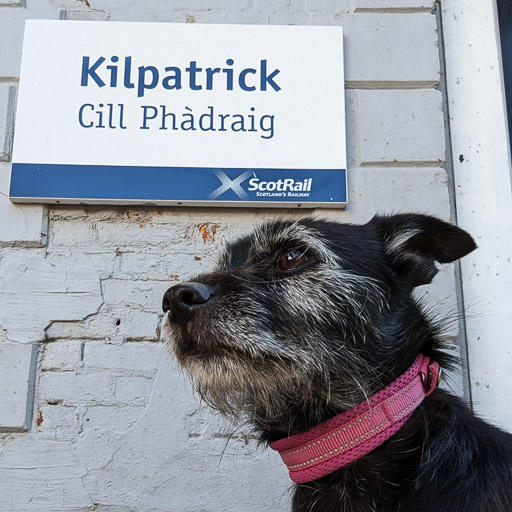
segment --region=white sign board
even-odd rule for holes
[[[346,203],[346,169],[343,46],[342,27],[252,26],[28,20],[26,24],[14,146],[10,196],[14,202],[222,205],[340,207]]]

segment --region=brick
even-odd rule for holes
[[[129,249],[142,243],[147,247],[159,245],[168,245],[171,240],[175,243],[180,241],[180,239],[184,239],[185,235],[183,227],[180,229],[175,226],[164,226],[157,224],[152,224],[150,220],[141,219],[140,222],[130,222],[120,226],[118,223],[106,222],[97,223],[96,227],[97,235],[96,243],[104,247],[124,249]]]
[[[140,405],[147,404],[150,398],[154,381],[151,379],[143,377],[129,376],[114,376],[114,390],[113,397],[116,404],[121,404]]]
[[[68,405],[75,406],[79,405],[100,404],[108,405],[118,403],[112,396],[113,388],[113,383],[111,375],[107,372],[78,373],[70,372],[42,372],[38,384],[38,399],[41,404],[50,403],[59,403],[63,405]]]
[[[136,252],[125,252],[119,251],[119,255],[117,259],[117,264],[114,276],[119,279],[129,279],[158,280],[165,279],[164,272],[164,265],[162,261],[162,256],[159,250],[154,251],[145,251],[144,253]]]
[[[103,302],[98,278],[92,275],[85,262],[62,259],[58,262],[52,262],[41,253],[34,254],[32,250],[27,249],[24,253],[20,251],[4,251],[0,264],[0,301],[4,306],[0,314],[0,324],[8,333],[9,339],[24,341],[37,341],[43,338],[45,329],[53,320],[68,321],[79,320],[98,311]]]
[[[88,248],[90,252],[96,244],[96,239],[95,224],[87,222],[82,222],[82,219],[78,219],[74,222],[51,222],[51,230],[50,235],[52,239],[52,250],[55,251],[61,248],[72,249],[84,249]]]
[[[149,313],[144,311],[139,311],[135,309],[127,310],[123,307],[111,310],[110,322],[113,326],[112,338],[118,337],[124,340],[156,341],[156,330],[159,320],[160,312]],[[96,320],[101,321],[100,317],[95,317],[91,323],[92,325]],[[161,305],[161,298],[157,304]]]
[[[104,307],[101,312],[81,321],[72,322],[68,321],[63,322],[55,321],[46,331],[48,339],[56,340],[65,339],[104,340],[119,344],[125,341],[157,341],[157,328],[160,317],[160,311],[155,311],[161,302],[161,298],[153,313],[131,309],[122,306],[114,307]]]
[[[213,15],[217,23],[256,23],[252,21],[255,17],[250,8],[253,3],[248,0],[220,4],[213,3],[207,0],[185,0],[173,1],[172,9],[169,8],[169,4],[165,0],[161,1],[153,1],[150,9],[142,3],[136,3],[128,8],[121,9],[117,6],[111,9],[109,8],[109,4],[115,3],[115,0],[111,2],[103,2],[102,7],[109,11],[109,19],[115,21],[138,21],[179,22],[187,22],[192,23],[196,21],[200,21],[202,15],[206,15],[209,19]]]
[[[316,0],[288,0],[281,0],[277,1],[270,1],[273,6],[272,11],[281,12],[285,14],[288,12],[310,12],[331,13],[346,13],[350,12],[353,1],[351,0],[323,0],[321,3]],[[267,9],[266,2],[258,2],[253,8]]]
[[[63,341],[52,343],[47,343],[46,342],[41,366],[41,370],[68,371],[76,370],[80,363],[82,348],[82,343],[76,339],[72,341]]]
[[[346,144],[347,168],[352,168],[359,164],[359,133],[360,129],[358,125],[358,91],[351,89],[345,89],[345,106]]]
[[[0,247],[16,246],[33,247],[41,247],[45,245],[48,231],[47,220],[47,207],[40,205],[14,205],[8,198],[10,178],[10,165],[0,163],[0,218],[5,219],[9,219],[9,222],[0,222]]]
[[[63,259],[57,260],[45,258],[43,253],[29,250],[21,251],[12,250],[4,252],[4,257],[0,263],[0,280],[3,292],[26,294],[31,293],[33,297],[42,294],[66,294],[70,297],[74,294],[95,294],[99,292],[99,279],[92,275],[86,261],[73,259],[67,260]],[[55,314],[56,320],[62,313],[58,310]]]
[[[108,341],[112,340],[112,334],[111,334],[103,328],[107,325],[107,320],[103,323],[97,323],[91,326],[91,320],[103,315],[107,316],[101,312],[91,318],[87,318],[82,321],[76,321],[72,322],[68,321],[53,321],[49,327],[45,331],[48,340],[56,340],[79,339],[83,340],[100,339]],[[108,315],[108,320],[111,324],[114,321],[110,315]]]
[[[344,30],[345,78],[354,87],[378,87],[374,82],[388,82],[392,88],[402,83],[413,84],[417,82],[431,86],[437,84],[440,78],[440,68],[436,17],[428,13],[402,14],[361,14],[337,15],[330,12],[317,13],[311,12],[308,19],[308,24],[317,25],[342,25]]]
[[[411,15],[398,14],[394,15],[354,15],[354,24],[349,24],[345,32],[347,45],[346,50],[346,80],[363,81],[367,80],[376,81],[396,81],[411,82],[416,81],[439,82],[439,61],[437,27],[437,22],[435,16],[428,14],[415,14]]]
[[[161,282],[167,283],[175,281],[186,276],[190,277],[201,272],[206,268],[212,268],[221,248],[220,244],[212,246],[187,244],[184,252],[178,251],[171,253],[167,251],[149,251],[142,253],[122,253],[119,258],[119,267],[114,271],[113,276],[118,279],[130,280],[160,281],[160,283],[153,283],[153,287],[162,287]],[[153,296],[157,298],[161,290],[153,290]]]
[[[359,125],[361,129],[359,134],[361,162],[366,165],[386,163],[393,164],[397,162],[416,163],[441,163],[445,161],[445,137],[442,95],[438,90],[409,90],[375,91],[357,91],[359,111]]]
[[[26,431],[29,426],[32,407],[32,392],[35,375],[35,359],[37,351],[37,346],[30,344],[13,343],[6,341],[1,341],[0,347],[0,431]]]
[[[171,281],[164,280],[162,275],[160,282],[121,280],[110,280],[103,281],[103,285],[105,304],[105,309],[109,310],[113,315],[117,315],[121,318],[127,319],[131,316],[143,313],[150,323],[149,327],[154,330],[155,324],[155,318],[152,313],[161,314],[161,304],[163,295],[167,289],[171,285]],[[116,320],[119,328],[123,323]],[[140,317],[139,321],[145,322]],[[145,315],[150,312],[152,315]]]
[[[0,161],[10,161],[12,153],[12,147],[14,128],[14,111],[16,96],[16,86],[9,84],[0,84]]]
[[[119,10],[117,9],[109,13],[109,20],[114,21],[131,22],[129,21],[142,22],[158,22],[181,23],[187,22],[187,19],[191,19],[189,15],[181,10],[169,9],[165,12],[161,14],[160,13],[145,9],[143,10],[139,9]]]
[[[165,350],[162,344],[148,343],[125,343],[121,345],[111,345],[100,342],[95,342],[91,341],[86,343],[84,349],[84,362],[85,368],[98,369],[108,369],[114,371],[128,372],[132,374],[143,373],[150,375],[155,375],[159,361]]]
[[[43,9],[51,11],[55,10],[59,11],[71,9],[73,8],[84,9],[84,10],[89,9],[86,5],[85,0],[22,0],[25,2],[27,10],[30,12],[39,9]],[[98,0],[93,3],[98,4]],[[99,0],[102,4],[104,0]]]
[[[346,12],[348,9],[346,1],[335,2],[328,0],[324,2],[330,5],[324,12],[320,3],[313,4],[310,0],[297,2],[293,2],[293,8],[283,8],[283,4],[290,2],[272,0],[267,2],[255,2],[252,7],[249,13],[250,17],[248,23],[257,24],[262,24],[305,25],[309,24],[311,13],[316,13],[323,18],[321,12],[328,13]],[[201,22],[201,17],[197,20]]]
[[[82,425],[83,430],[95,429],[125,431],[134,425],[142,416],[147,409],[143,406],[139,406],[128,405],[124,406],[89,406],[83,416]]]
[[[80,433],[80,414],[77,407],[64,406],[58,405],[43,405],[37,408],[34,419],[36,432],[46,432],[58,438],[70,436],[74,436]]]
[[[366,222],[374,215],[379,213],[394,212],[398,213],[415,211],[430,214],[450,221],[450,202],[447,185],[448,177],[445,170],[440,168],[358,168],[349,170],[349,204],[341,220],[339,212],[322,211],[322,216],[345,222],[362,223]]]
[[[171,9],[168,0],[152,0],[142,3],[136,0],[130,0],[120,3],[119,0],[100,0],[102,1],[91,2],[91,7],[109,12],[119,12],[130,11],[139,14],[148,14],[152,13],[161,20],[170,10],[175,10],[180,11],[187,10],[194,12],[224,7],[223,3],[217,3],[210,0],[173,0]],[[232,6],[228,4],[224,8],[239,11],[245,11],[250,7],[252,2],[249,0],[240,0]],[[70,9],[76,8],[76,0],[59,0],[60,6]],[[284,4],[287,0],[279,0]]]
[[[198,246],[192,253],[176,254],[173,259],[168,253],[163,257],[164,271],[163,275],[166,282],[175,281],[177,274],[181,280],[189,279],[205,270],[213,267],[217,257],[223,248],[222,244],[217,244],[207,248],[203,246]],[[228,237],[232,239],[239,233],[234,229]]]
[[[355,11],[372,10],[381,11],[397,9],[398,10],[410,11],[419,10],[433,10],[435,4],[434,0],[355,0],[356,6]]]
[[[114,292],[119,280],[141,280],[153,282],[153,291],[148,294],[142,290],[139,294],[143,303],[147,304],[155,299],[159,300],[160,289],[156,291],[155,287],[161,288],[162,282],[167,283],[195,275],[214,265],[218,254],[222,249],[222,244],[199,245],[183,241],[182,248],[180,243],[174,244],[174,250],[171,254],[168,250],[148,250],[142,253],[121,253],[119,257],[119,265],[115,270],[112,277],[117,278],[115,283],[104,282],[105,290],[109,293],[112,288]],[[133,289],[129,290],[129,294],[134,296],[131,301],[137,303],[138,299],[135,295],[140,284]],[[227,236],[231,239],[238,230],[232,231]],[[119,288],[130,286],[126,283],[120,283]]]
[[[59,440],[36,438],[28,436],[24,439],[18,438],[6,446],[0,461],[0,511],[18,512],[34,510],[35,502],[39,511],[51,512],[75,512],[91,510],[91,497],[83,483],[83,478],[88,472],[85,465],[77,464],[76,458],[68,443]]]
[[[161,298],[158,290],[155,294],[154,287],[154,283],[143,281],[134,282],[131,280],[108,279],[103,281],[103,295],[106,305],[115,305],[130,306],[136,308],[146,309],[148,305],[150,312],[154,310],[153,304]]]
[[[110,17],[110,13],[106,11],[97,9],[76,10],[76,7],[75,10],[70,10],[66,11],[65,16],[65,20],[91,21],[108,21]]]

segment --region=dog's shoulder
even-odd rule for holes
[[[510,492],[512,485],[512,435],[480,419],[458,398],[439,390],[431,398],[425,406],[423,416],[426,425],[424,451],[419,470],[414,500],[418,507],[414,510],[427,510],[427,504],[438,502],[436,510],[440,512],[452,512],[462,510],[466,512],[512,511],[512,496]]]

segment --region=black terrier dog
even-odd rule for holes
[[[439,327],[426,317],[410,294],[416,286],[430,283],[437,271],[436,262],[448,264],[475,249],[473,238],[459,228],[429,216],[407,214],[374,218],[365,225],[346,225],[320,220],[277,221],[264,225],[228,247],[214,271],[169,289],[163,299],[165,339],[183,367],[191,375],[205,401],[224,414],[248,420],[259,434],[262,441],[279,451],[296,485],[293,500],[293,512],[499,512],[512,511],[512,436],[476,418],[459,399],[437,388],[441,368],[452,369],[453,361],[444,351]]]

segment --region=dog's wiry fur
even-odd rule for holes
[[[446,263],[460,258],[476,248],[470,236],[459,228],[425,215],[408,214],[374,218],[363,227],[319,220],[279,221],[266,224],[229,246],[214,270],[187,283],[170,288],[164,298],[166,339],[181,365],[189,372],[206,402],[225,414],[243,418],[252,424],[264,443],[305,431],[352,407],[377,392],[404,372],[420,352],[449,369],[454,362],[444,353],[439,328],[426,317],[410,294],[416,286],[429,283],[437,272],[435,262]],[[422,512],[483,512],[512,510],[512,437],[474,417],[461,400],[437,389],[415,412],[402,429],[387,442],[359,460],[316,481],[295,486],[293,512]]]

